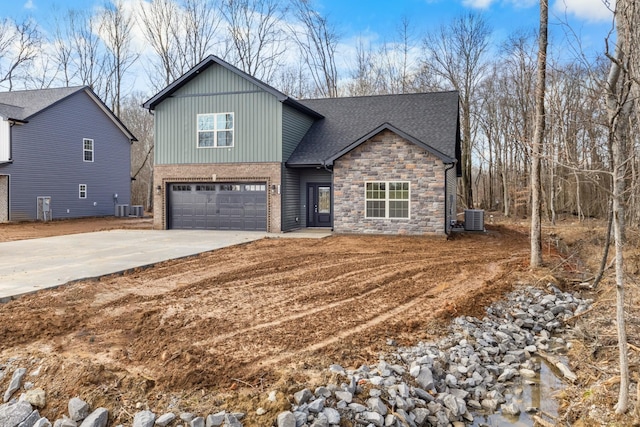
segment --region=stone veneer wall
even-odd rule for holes
[[[0,223],[9,222],[9,178],[7,175],[0,175]]]
[[[390,131],[385,130],[360,145],[334,162],[334,232],[339,233],[406,234],[417,235],[445,233],[445,183],[443,162],[425,150]],[[410,181],[410,219],[365,219],[365,181]]]
[[[244,163],[240,164],[193,164],[171,165],[154,165],[154,229],[167,229],[166,219],[167,207],[166,202],[167,184],[181,182],[266,182],[268,206],[267,217],[267,232],[281,232],[281,195],[271,191],[270,185],[281,185],[281,163]],[[157,191],[159,185],[161,190]]]

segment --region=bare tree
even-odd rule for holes
[[[109,90],[107,83],[104,52],[99,35],[94,30],[98,28],[95,16],[87,12],[70,10],[67,16],[67,22],[72,51],[71,60],[75,69],[75,77],[83,85],[89,86],[104,100]]]
[[[336,52],[339,41],[339,35],[329,21],[313,8],[309,0],[292,0],[293,14],[297,20],[297,26],[290,25],[290,30],[300,50],[302,56],[308,67],[317,89],[319,95],[323,97],[338,97],[338,73],[335,61]]]
[[[153,153],[154,145],[153,122],[153,116],[139,106],[146,100],[147,95],[136,92],[124,99],[121,112],[121,119],[127,127],[139,140],[132,145],[131,154],[132,200],[132,204],[144,205],[145,210],[150,210],[153,205]]]
[[[175,44],[175,22],[178,18],[178,9],[173,0],[153,0],[148,4],[141,8],[139,14],[140,23],[144,30],[145,38],[155,53],[155,59],[151,64],[150,74],[159,76],[158,78],[152,79],[151,83],[155,89],[159,90],[168,85],[175,80],[181,75],[180,67],[176,65],[178,61],[178,50]]]
[[[0,23],[0,84],[5,84],[9,90],[13,90],[16,80],[26,80],[28,73],[20,74],[34,59],[39,52],[39,47],[41,43],[41,36],[34,21],[27,19],[18,23],[6,19]]]
[[[541,180],[541,159],[544,139],[545,123],[545,100],[548,33],[548,0],[540,0],[540,17],[539,46],[537,64],[536,95],[536,107],[534,136],[532,145],[531,166],[531,221],[530,240],[531,244],[530,261],[531,268],[539,267],[542,263],[541,222],[541,191],[542,187]]]
[[[139,57],[139,54],[134,52],[131,45],[132,39],[132,30],[134,22],[133,17],[125,10],[122,0],[116,0],[106,4],[100,18],[100,28],[104,43],[108,51],[106,62],[107,73],[111,84],[110,96],[110,102],[112,110],[119,116],[121,108],[122,88],[125,74]]]
[[[223,0],[221,9],[228,27],[229,44],[226,55],[228,60],[243,71],[261,80],[269,82],[273,79],[285,51],[285,37],[282,20],[285,15],[277,0]]]
[[[217,37],[221,21],[218,15],[219,9],[211,0],[184,0],[184,9],[182,13],[182,20],[178,22],[179,26],[174,26],[174,36],[179,55],[180,67],[179,67],[182,74],[200,62],[210,54],[217,42]]]
[[[612,55],[608,55],[611,61],[610,70],[606,83],[607,107],[609,122],[609,140],[612,156],[612,167],[613,185],[612,192],[613,226],[615,246],[616,294],[616,318],[619,350],[620,376],[620,387],[618,399],[615,408],[616,413],[621,414],[627,412],[629,396],[629,368],[624,306],[624,263],[623,252],[625,240],[625,226],[624,228],[626,179],[629,163],[627,158],[631,137],[629,132],[634,100],[630,99],[633,86],[639,84],[636,68],[640,63],[638,45],[640,38],[634,27],[640,18],[640,10],[637,2],[630,0],[617,0],[615,9],[616,35],[615,50]]]
[[[437,31],[429,34],[424,41],[424,47],[426,54],[424,61],[424,69],[434,73],[460,93],[462,140],[462,176],[461,187],[464,204],[468,207],[473,207],[473,197],[471,175],[472,132],[471,111],[473,97],[487,67],[485,56],[487,52],[491,30],[485,19],[480,15],[469,13],[453,20],[450,24],[441,26]]]

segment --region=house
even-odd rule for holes
[[[128,204],[130,199],[130,147],[135,138],[131,133],[89,87],[84,86],[22,91],[0,92],[0,222],[42,219],[55,219],[115,215],[115,204]]]
[[[459,175],[460,142],[458,93],[450,92],[306,100],[295,100],[216,57],[210,56],[143,104],[155,115],[154,226],[159,229],[176,228],[250,230],[283,232],[310,227],[328,227],[339,233],[422,234],[447,234],[456,215],[456,182]]]

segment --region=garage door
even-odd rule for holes
[[[265,183],[175,183],[169,185],[169,228],[178,229],[246,230],[267,231],[267,192]]]

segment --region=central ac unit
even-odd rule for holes
[[[464,227],[465,231],[484,231],[484,211],[477,209],[464,210],[465,214],[465,218]]]

